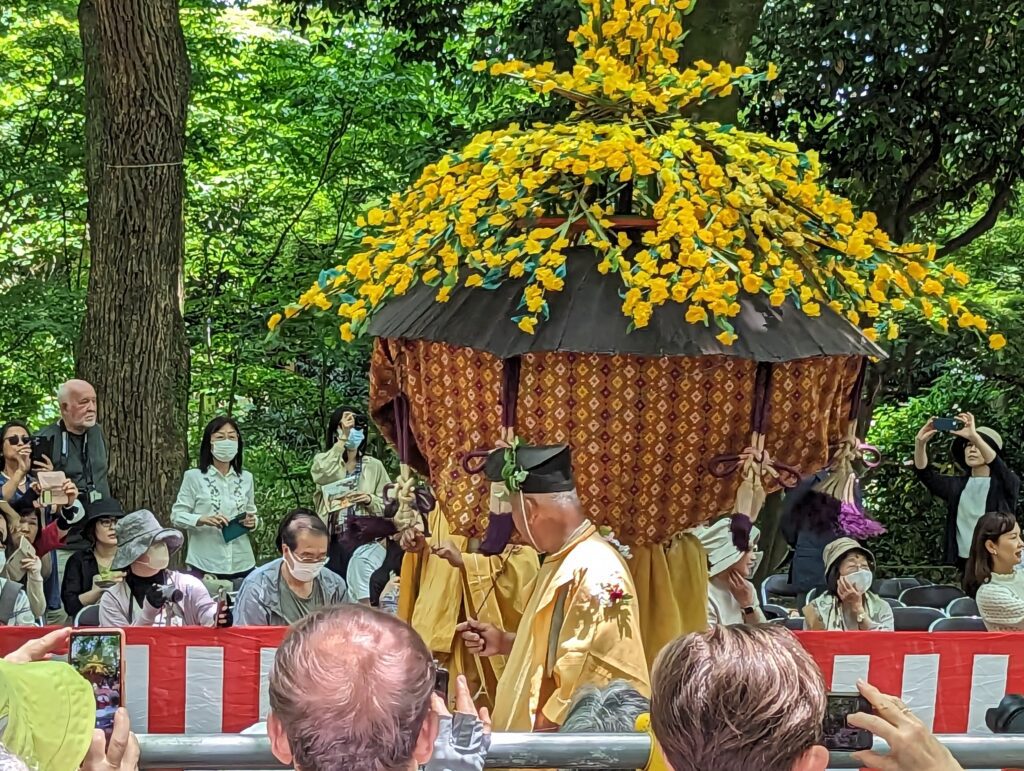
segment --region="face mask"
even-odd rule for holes
[[[317,578],[326,564],[326,560],[321,562],[309,563],[300,562],[293,557],[289,552],[286,556],[286,561],[290,572],[295,579],[303,583],[310,583]]]
[[[356,449],[361,445],[365,438],[365,435],[363,431],[357,428],[352,428],[349,433],[346,442],[346,449]]]
[[[860,593],[866,593],[870,588],[873,581],[873,575],[871,571],[867,569],[862,569],[846,576],[847,581]]]
[[[238,441],[226,439],[212,442],[212,454],[217,461],[224,462],[230,462],[234,460],[238,452]]]
[[[169,552],[167,544],[163,542],[158,542],[151,545],[143,557],[139,561],[144,562],[145,566],[151,569],[159,571],[168,567],[169,563]]]

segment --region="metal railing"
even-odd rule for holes
[[[642,769],[647,761],[650,746],[647,734],[544,734],[509,733],[494,735],[487,765],[492,768],[553,768]],[[268,738],[264,736],[220,735],[150,735],[140,735],[143,769],[237,770],[262,771],[285,768],[272,757]],[[951,751],[965,769],[1024,768],[1024,735],[975,736],[946,735],[938,737]],[[847,755],[833,752],[829,768],[843,769],[860,767]],[[876,749],[884,753],[887,748],[883,742],[876,742]]]

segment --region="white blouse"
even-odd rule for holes
[[[201,518],[220,514],[230,521],[256,512],[253,476],[245,469],[239,475],[233,468],[224,476],[212,464],[205,474],[197,468],[186,470],[177,499],[172,508],[171,517],[173,525],[186,530],[188,538],[186,563],[204,572],[228,575],[248,571],[255,567],[255,559],[249,535],[245,534],[229,542],[225,542],[221,529],[213,526],[199,526],[198,522]]]
[[[978,589],[976,599],[980,614],[989,631],[1024,631],[1024,571],[1015,570],[1012,574],[992,574],[989,582],[984,584]]]

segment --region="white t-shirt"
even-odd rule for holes
[[[346,600],[351,603],[356,603],[370,599],[370,582],[372,574],[383,565],[386,554],[386,548],[382,543],[374,542],[357,548],[350,559],[346,575],[347,591]]]
[[[968,480],[959,500],[957,516],[957,539],[958,555],[962,558],[969,557],[976,525],[979,519],[986,513],[987,499],[991,484],[991,477],[976,477],[972,476]]]

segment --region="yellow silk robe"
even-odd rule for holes
[[[462,553],[466,574],[428,551],[421,554],[407,554],[404,560],[400,585],[399,615],[416,629],[440,663],[449,670],[452,695],[457,674],[466,674],[472,692],[477,695],[477,706],[493,707],[494,694],[486,691],[487,682],[496,683],[500,677],[505,663],[504,657],[493,657],[483,660],[468,653],[460,637],[455,636],[455,626],[470,617],[507,629],[517,629],[529,595],[529,588],[537,574],[539,563],[536,551],[529,547],[513,546],[494,557],[467,553],[467,538],[451,535],[444,517],[436,507],[430,518],[431,546],[451,540]]]
[[[650,696],[650,679],[642,640],[638,605],[633,580],[622,556],[590,526],[559,552],[547,555],[535,582],[514,643],[498,685],[493,718],[494,731],[533,731],[539,711],[549,722],[560,725],[565,720],[574,694],[583,685],[603,687],[615,680],[625,680],[644,695]],[[609,589],[619,589],[631,598],[610,602]]]

